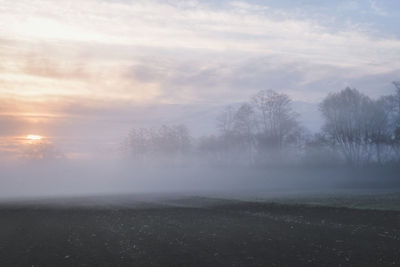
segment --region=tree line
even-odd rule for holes
[[[210,162],[214,164],[232,164],[255,165],[282,164],[290,163],[343,164],[355,165],[399,163],[400,159],[400,82],[394,82],[395,90],[393,94],[373,99],[357,90],[349,87],[335,93],[328,94],[319,105],[323,120],[323,125],[320,132],[312,134],[300,123],[298,114],[293,109],[292,100],[288,95],[270,90],[263,90],[250,97],[248,101],[239,105],[226,106],[216,119],[217,134],[195,138],[191,136],[188,128],[184,125],[164,125],[158,128],[134,128],[124,141],[122,147],[125,154],[140,163],[158,160],[177,163],[192,160],[196,162]]]

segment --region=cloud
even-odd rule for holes
[[[83,61],[77,62],[70,61],[47,57],[40,56],[37,54],[34,55],[25,57],[25,65],[22,70],[25,74],[48,78],[52,79],[83,80],[90,78],[90,73],[86,73],[85,64]]]
[[[4,43],[4,51],[0,56],[3,62],[1,75],[2,85],[0,93],[34,97],[49,95],[94,95],[100,98],[128,98],[146,102],[165,100],[166,96],[181,101],[197,101],[200,96],[216,95],[215,90],[226,93],[228,88],[238,82],[244,86],[248,84],[250,88],[262,86],[263,79],[245,73],[238,76],[236,69],[253,69],[254,73],[264,73],[264,77],[282,77],[282,87],[289,78],[293,82],[303,82],[300,76],[309,76],[313,68],[319,76],[321,65],[327,66],[347,75],[349,69],[354,69],[350,73],[376,74],[392,72],[400,68],[400,40],[393,38],[379,38],[368,32],[357,27],[329,28],[315,21],[290,15],[290,11],[278,11],[268,6],[255,5],[243,1],[215,5],[201,2],[163,1],[102,1],[98,0],[58,2],[43,0],[36,0],[34,5],[23,0],[18,2],[4,1],[0,16],[1,23],[9,25],[0,31],[0,38],[17,43],[12,46]],[[271,68],[270,63],[260,64],[258,58],[273,58],[275,67]],[[280,86],[276,78],[272,83],[276,87]],[[252,67],[248,60],[256,61]],[[265,78],[265,87],[269,80]]]
[[[3,115],[1,116],[0,117],[0,136],[11,136],[16,134],[20,132],[24,127],[25,126],[22,120],[13,116],[7,115]]]
[[[383,8],[379,6],[377,2],[373,0],[370,0],[369,2],[371,10],[376,14],[380,16],[388,16],[388,12],[383,9]]]
[[[400,76],[400,40],[394,35],[377,35],[375,31],[352,21],[334,25],[325,22],[343,20],[343,16],[335,16],[334,12],[353,12],[359,7],[366,8],[357,1],[343,1],[339,8],[315,5],[297,6],[293,9],[284,6],[276,9],[271,3],[257,5],[249,1],[222,2],[200,1],[112,1],[94,0],[78,1],[22,0],[18,1],[0,0],[0,111],[3,136],[28,131],[42,131],[50,135],[71,136],[73,140],[78,140],[79,135],[95,136],[97,131],[108,137],[114,136],[112,129],[119,133],[126,131],[127,125],[148,120],[159,122],[168,121],[167,115],[178,121],[186,121],[176,115],[187,111],[172,108],[162,109],[157,114],[155,106],[172,107],[167,104],[193,105],[198,113],[201,107],[217,106],[247,100],[249,96],[261,89],[271,89],[287,93],[296,100],[316,103],[329,92],[342,89],[346,86],[355,87],[373,96],[391,91],[390,82]],[[371,1],[371,9],[380,10],[375,2]],[[79,141],[70,147],[81,147]]]

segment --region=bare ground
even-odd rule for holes
[[[313,207],[301,205],[287,205],[232,201],[220,201],[203,198],[185,198],[164,202],[138,202],[134,205],[97,205],[86,206],[69,204],[65,205],[24,204],[12,205],[2,205],[0,209],[0,266],[211,266],[400,266],[400,211],[365,210],[327,207]]]

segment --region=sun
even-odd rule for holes
[[[42,138],[41,136],[37,135],[28,135],[27,134],[26,139],[34,141],[39,140],[43,139]]]

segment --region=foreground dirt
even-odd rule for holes
[[[400,266],[400,212],[390,211],[358,210],[342,208],[332,208],[240,202],[214,204],[207,201],[207,205],[158,205],[127,207],[90,207],[28,206],[4,206],[0,208],[0,266],[173,266]]]

